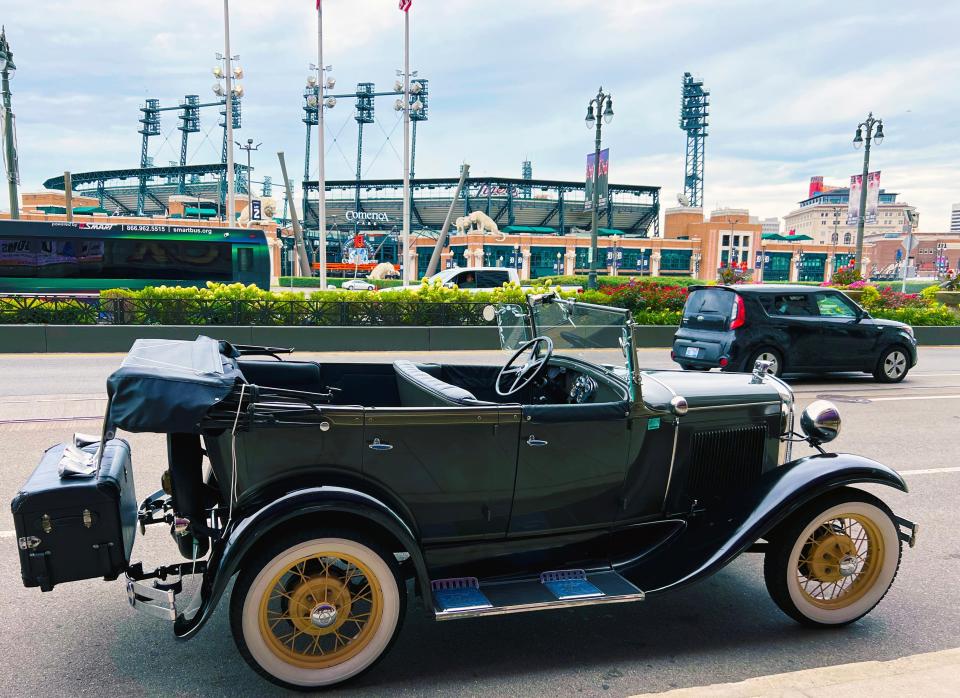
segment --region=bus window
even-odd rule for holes
[[[36,240],[17,238],[0,238],[0,276],[11,277],[32,277],[36,275]]]
[[[253,264],[253,250],[249,247],[237,247],[237,258],[238,272],[250,272],[254,271]]]

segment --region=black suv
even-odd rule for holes
[[[874,318],[844,294],[834,289],[793,285],[739,285],[735,286],[692,286],[685,305],[681,324],[675,336],[671,358],[685,369],[707,370],[715,366],[727,371],[751,371],[757,359],[771,361],[770,372],[779,375],[788,372],[864,371],[872,374],[879,382],[900,382],[917,362],[917,343],[910,326],[899,322]]]

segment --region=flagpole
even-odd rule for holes
[[[325,86],[325,68],[323,60],[322,21],[322,1],[318,0],[317,5],[318,27],[318,76],[319,80],[317,109],[318,117],[318,221],[320,244],[319,256],[320,278],[320,290],[327,289],[327,242],[326,219],[325,170],[324,96]]]
[[[410,76],[409,57],[409,7],[404,12],[404,83],[403,96],[404,142],[403,165],[403,226],[402,230],[403,268],[403,284],[411,284],[413,276],[411,269],[410,246],[410,180],[409,169],[410,147],[410,120],[409,116],[410,104],[409,80]]]

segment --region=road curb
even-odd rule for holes
[[[866,661],[752,678],[744,681],[678,689],[660,693],[637,694],[631,697],[656,696],[663,698],[751,698],[757,696],[776,698],[814,697],[819,698],[827,694],[846,696],[869,696],[873,698],[901,698],[908,695],[932,697],[957,695],[958,687],[957,677],[960,673],[960,647],[943,651],[913,655],[887,661]]]

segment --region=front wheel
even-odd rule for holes
[[[895,346],[887,349],[881,354],[873,374],[876,381],[886,383],[893,383],[902,381],[905,377],[910,368],[908,352],[900,346]]]
[[[284,687],[305,690],[331,686],[352,678],[369,668],[385,653],[399,632],[406,608],[406,595],[395,557],[367,537],[347,531],[309,531],[275,543],[244,565],[231,596],[231,629],[241,655],[259,674]]]
[[[877,605],[891,586],[898,570],[901,554],[901,542],[892,512],[881,500],[865,492],[850,488],[840,488],[803,508],[772,535],[764,561],[764,576],[769,593],[781,610],[803,624],[814,626],[841,626],[858,620]]]

